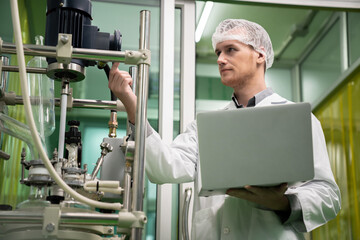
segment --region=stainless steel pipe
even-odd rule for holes
[[[125,58],[126,52],[122,51],[99,50],[97,49],[73,48],[72,55],[71,57],[74,59],[80,59],[100,61],[107,62],[125,62]],[[24,54],[31,56],[41,56],[53,58],[56,58],[56,46],[47,46],[28,44],[24,44]],[[16,48],[15,44],[7,43],[4,42],[1,47],[1,53],[16,54]]]
[[[97,109],[114,110],[121,111],[125,111],[125,108],[119,100],[115,101],[102,100],[84,99],[73,99],[72,102],[72,108],[80,108]],[[15,105],[23,105],[23,100],[22,96],[16,96],[14,101]],[[60,98],[54,98],[54,102],[55,106],[59,107],[61,105],[61,101]],[[30,100],[32,104],[38,104],[39,99],[31,96]]]
[[[148,90],[149,68],[149,64],[140,63],[138,66],[138,76],[136,89],[137,101],[136,123],[135,144],[135,149],[133,175],[134,180],[133,184],[132,207],[132,211],[143,211],[144,183],[145,144],[147,121],[147,94]],[[150,48],[150,12],[146,10],[140,11],[140,34],[139,49],[141,50]],[[133,228],[131,238],[139,240],[142,236],[142,228]]]
[[[34,73],[41,74],[45,74],[47,73],[47,69],[45,68],[37,68],[27,67],[26,70],[27,73]],[[3,71],[8,72],[19,72],[19,68],[18,66],[4,65],[2,68]]]
[[[138,221],[146,222],[146,219],[137,219],[139,217],[130,212],[120,212],[117,214],[88,213],[84,212],[61,212],[59,222],[61,224],[93,225],[105,225],[109,226],[130,227],[134,223]],[[20,211],[16,210],[14,211],[0,211],[0,224],[43,224],[45,211]]]

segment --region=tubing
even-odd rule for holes
[[[28,92],[28,87],[26,75],[26,69],[22,39],[19,18],[18,5],[17,0],[11,0],[11,11],[16,47],[17,56],[19,67],[19,72],[21,83],[22,94],[24,97],[24,106],[26,114],[26,118],[29,125],[32,136],[35,144],[45,165],[51,176],[60,187],[67,193],[72,197],[78,201],[93,207],[96,207],[104,209],[111,209],[118,210],[122,209],[122,205],[119,203],[104,203],[93,200],[85,197],[78,193],[67,185],[56,172],[48,158],[48,157],[44,149],[43,149],[41,141],[38,135],[33,116]]]
[[[64,157],[64,145],[66,122],[67,101],[67,96],[66,94],[62,94],[61,97],[61,102],[60,107],[61,105],[60,122],[59,131],[58,150],[58,158],[61,159]],[[25,101],[24,102],[25,104]]]

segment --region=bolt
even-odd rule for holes
[[[54,223],[50,223],[46,225],[46,231],[50,233],[54,231],[55,229],[55,224]]]
[[[112,152],[113,148],[109,143],[102,142],[100,145],[101,151],[102,149],[102,154],[106,155],[108,152]]]
[[[133,56],[133,52],[131,51],[129,51],[129,55],[130,57]]]
[[[61,35],[61,38],[60,39],[63,44],[66,44],[68,41],[69,40],[67,35]]]
[[[147,58],[147,54],[145,53],[143,53],[142,56],[143,59],[146,59]]]
[[[112,228],[109,228],[108,231],[108,233],[112,233],[113,232]]]

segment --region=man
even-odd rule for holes
[[[312,114],[312,122],[314,157],[315,177],[312,181],[285,184],[275,187],[261,187],[247,186],[242,189],[229,189],[226,195],[207,197],[199,197],[195,188],[194,207],[194,213],[192,227],[192,239],[304,239],[303,232],[308,232],[334,218],[340,209],[340,193],[331,171],[323,133],[319,122]],[[234,89],[232,100],[225,109],[233,109],[247,107],[257,107],[273,104],[288,103],[288,101],[267,88],[265,82],[265,70],[271,67],[273,60],[273,53],[271,41],[266,31],[259,24],[239,19],[228,19],[220,23],[212,37],[214,50],[218,57],[218,64],[222,83]],[[197,181],[198,144],[196,122],[194,121],[188,127],[185,132],[181,134],[169,145],[162,143],[159,135],[149,127],[146,142],[146,169],[149,179],[155,183],[179,183]],[[136,97],[129,86],[132,82],[130,75],[117,69],[118,65],[115,62],[110,73],[109,87],[124,104],[131,124],[135,122]]]

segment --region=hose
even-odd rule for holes
[[[36,147],[37,148],[44,163],[51,176],[60,187],[67,193],[76,200],[90,206],[99,208],[104,209],[109,209],[118,210],[122,209],[122,205],[119,203],[104,203],[93,200],[85,197],[78,193],[67,185],[56,172],[48,158],[47,154],[43,148],[41,141],[38,135],[32,112],[31,107],[30,100],[28,92],[28,86],[26,76],[26,70],[24,52],[23,48],[19,17],[18,6],[17,0],[11,0],[11,11],[13,26],[14,33],[16,45],[17,58],[19,66],[19,72],[21,84],[22,93],[24,102],[24,106],[26,114],[26,118]]]
[[[110,68],[108,64],[107,63],[104,65],[102,65],[103,63],[99,64],[98,63],[98,68],[100,69],[104,69],[105,72],[108,80],[109,80]],[[110,91],[111,97],[111,101],[117,101],[117,98],[111,90]],[[111,112],[115,112],[117,111],[112,109]]]

